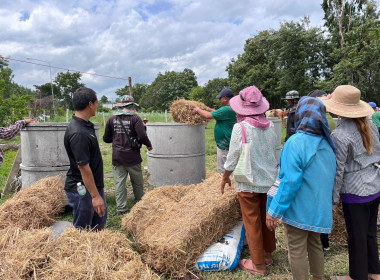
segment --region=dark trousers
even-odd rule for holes
[[[348,236],[349,266],[350,277],[356,280],[368,280],[368,273],[373,274],[380,274],[379,256],[378,252],[377,235],[377,220],[380,197],[368,203],[361,203],[355,204],[343,203],[343,208]]]
[[[324,233],[321,233],[320,235],[320,239],[322,246],[324,249],[329,248],[329,235]]]

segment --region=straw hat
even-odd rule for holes
[[[373,114],[373,110],[369,104],[359,99],[361,94],[360,90],[353,86],[347,85],[342,85],[337,87],[331,95],[327,97],[322,97],[320,98],[325,105],[327,110],[328,111],[339,116],[350,118],[358,118],[368,116]]]

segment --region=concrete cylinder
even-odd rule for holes
[[[274,125],[274,129],[276,133],[277,138],[276,153],[276,159],[279,164],[282,148],[282,142],[281,144],[282,138],[282,120],[278,118],[274,117],[270,117],[268,118]]]
[[[30,123],[20,132],[21,138],[21,154],[22,162],[20,166],[21,170],[22,188],[27,187],[31,185],[35,182],[45,177],[55,176],[68,171],[70,163],[64,147],[64,135],[68,125],[68,123]],[[98,138],[99,136],[99,124],[95,122],[95,131]]]
[[[205,153],[205,125],[193,126],[181,123],[147,123],[147,134],[152,144],[153,150],[148,152],[147,156],[148,162],[148,170],[150,174],[149,183],[154,186],[175,185],[184,185],[197,184],[206,178]]]

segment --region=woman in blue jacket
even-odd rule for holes
[[[271,230],[275,230],[279,218],[285,223],[285,231],[288,242],[288,252],[293,278],[302,280],[309,279],[307,260],[308,254],[310,269],[310,273],[314,279],[322,279],[324,274],[324,259],[322,247],[320,241],[320,233],[330,233],[332,226],[332,194],[336,169],[335,154],[335,147],[330,137],[328,122],[326,118],[326,108],[320,100],[310,97],[301,97],[296,110],[296,118],[295,122],[296,134],[290,137],[283,148],[280,161],[281,167],[279,176],[281,180],[278,191],[270,202],[268,199],[267,227]]]

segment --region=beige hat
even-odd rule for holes
[[[368,116],[373,114],[373,110],[369,104],[359,99],[361,94],[360,90],[353,86],[349,85],[341,85],[336,88],[332,94],[327,97],[319,97],[326,106],[326,110],[330,112],[339,116],[350,118],[358,118]]]

